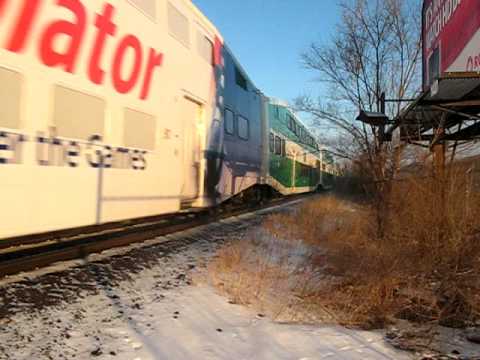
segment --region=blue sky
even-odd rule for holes
[[[291,101],[290,100],[306,92],[315,95],[321,94],[323,90],[320,84],[312,82],[313,74],[302,68],[300,61],[300,53],[307,48],[312,41],[328,41],[335,28],[339,15],[337,1],[333,0],[192,0],[217,27],[223,35],[228,45],[256,85],[267,95]]]

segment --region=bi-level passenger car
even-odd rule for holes
[[[266,181],[272,187],[284,195],[314,191],[320,188],[327,188],[333,185],[334,172],[329,154],[320,146],[312,134],[289,107],[287,103],[274,99],[266,99],[266,110],[269,132],[268,137],[269,151]]]

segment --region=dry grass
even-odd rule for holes
[[[273,299],[283,299],[272,313],[286,312],[290,314],[313,312],[323,319],[327,313],[339,323],[370,328],[380,328],[400,318],[416,322],[438,324],[454,327],[463,327],[480,317],[480,194],[473,188],[471,175],[463,168],[450,169],[448,180],[442,181],[427,177],[422,178],[408,177],[391,188],[381,214],[376,213],[380,207],[367,203],[361,205],[332,197],[324,197],[304,205],[293,213],[274,215],[265,221],[262,230],[221,250],[216,259],[210,264],[209,273],[214,282],[240,303],[270,307]],[[386,230],[381,234],[378,230],[379,214]]]
[[[351,226],[340,230],[336,235],[326,237],[329,259],[338,274],[342,275],[344,281],[334,288],[328,289],[328,293],[335,295],[329,299],[320,293],[319,298],[327,301],[326,306],[333,308],[343,316],[343,322],[370,327],[381,327],[397,318],[418,322],[427,322],[461,328],[480,316],[480,285],[478,275],[480,268],[480,196],[472,186],[472,179],[465,169],[455,168],[444,181],[427,177],[421,179],[409,177],[394,185],[385,200],[384,213],[380,214],[386,230],[383,234],[378,235],[377,206],[365,206],[358,219],[351,220]]]
[[[259,310],[278,320],[307,320],[296,310],[301,308],[304,315],[311,313],[305,310],[305,306],[298,306],[302,301],[302,294],[309,293],[318,287],[320,273],[312,260],[318,255],[315,249],[301,242],[273,234],[265,228],[253,232],[245,239],[237,240],[221,249],[214,260],[208,266],[208,278],[218,288],[227,294],[233,302],[246,305],[253,305]]]

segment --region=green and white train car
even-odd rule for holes
[[[308,131],[306,127],[291,110],[287,103],[270,98],[265,98],[265,124],[268,136],[268,147],[264,153],[264,171],[267,184],[284,195],[308,192],[332,187],[335,177],[335,166],[332,156],[320,146],[313,135]]]

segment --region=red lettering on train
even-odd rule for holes
[[[100,65],[107,37],[108,36],[114,36],[116,32],[116,25],[112,22],[112,18],[115,8],[109,4],[105,4],[103,11],[103,14],[97,14],[95,24],[98,30],[90,60],[88,72],[91,81],[97,84],[102,84],[105,72],[101,69]]]
[[[126,93],[130,91],[137,82],[140,74],[143,55],[142,54],[142,50],[140,42],[134,35],[126,35],[120,42],[116,50],[113,63],[113,69],[112,74],[114,86],[119,93]],[[134,61],[133,68],[124,80],[121,73],[122,72],[125,56],[129,49],[133,50],[134,56]]]
[[[74,21],[60,20],[55,20],[47,24],[41,33],[39,48],[39,59],[46,65],[50,67],[59,67],[70,73],[74,73],[86,30],[88,17],[86,9],[81,0],[56,0],[56,4],[72,12],[74,16]],[[111,79],[114,89],[118,92],[124,94],[131,91],[141,82],[139,98],[143,100],[147,99],[149,95],[155,70],[162,65],[164,55],[152,48],[144,48],[140,40],[132,34],[126,34],[119,42],[115,49],[111,65]],[[115,9],[111,4],[105,2],[102,13],[96,14],[93,24],[97,30],[87,66],[87,77],[95,84],[103,84],[106,72],[102,66],[103,55],[108,38],[116,35],[117,27],[113,20]],[[45,2],[38,0],[24,0],[5,47],[9,51],[18,53],[25,50],[39,11],[40,6]],[[3,15],[6,3],[13,0],[0,0],[0,16]],[[60,37],[63,41],[67,37],[65,48],[59,50],[56,46]],[[133,64],[130,68],[126,68],[130,63],[125,60],[129,55],[133,55]],[[19,0],[14,0],[18,4]],[[143,55],[148,53],[148,57]]]
[[[214,49],[214,64],[215,66],[219,66],[223,65],[222,62],[222,50],[223,46],[222,42],[218,36],[215,36]]]
[[[58,66],[64,67],[65,71],[73,73],[76,59],[77,59],[86,26],[86,16],[85,9],[78,0],[57,0],[57,4],[70,10],[76,16],[76,22],[72,23],[64,20],[54,21],[47,26],[42,36],[40,47],[40,55],[42,62],[46,65],[51,67]],[[68,36],[70,39],[69,43],[64,52],[59,52],[54,49],[55,40],[59,37]]]
[[[163,53],[158,53],[153,49],[151,47],[150,51],[144,80],[140,97],[143,100],[147,98],[149,94],[149,91],[151,87],[151,81],[152,81],[155,68],[161,66],[163,61]]]
[[[39,0],[24,0],[23,7],[21,13],[16,22],[13,32],[10,37],[7,47],[6,45],[7,50],[14,52],[18,52],[23,50],[27,39],[33,24],[34,20],[39,8],[40,2]]]
[[[0,0],[0,16],[1,16],[4,10],[6,4],[6,0]]]

